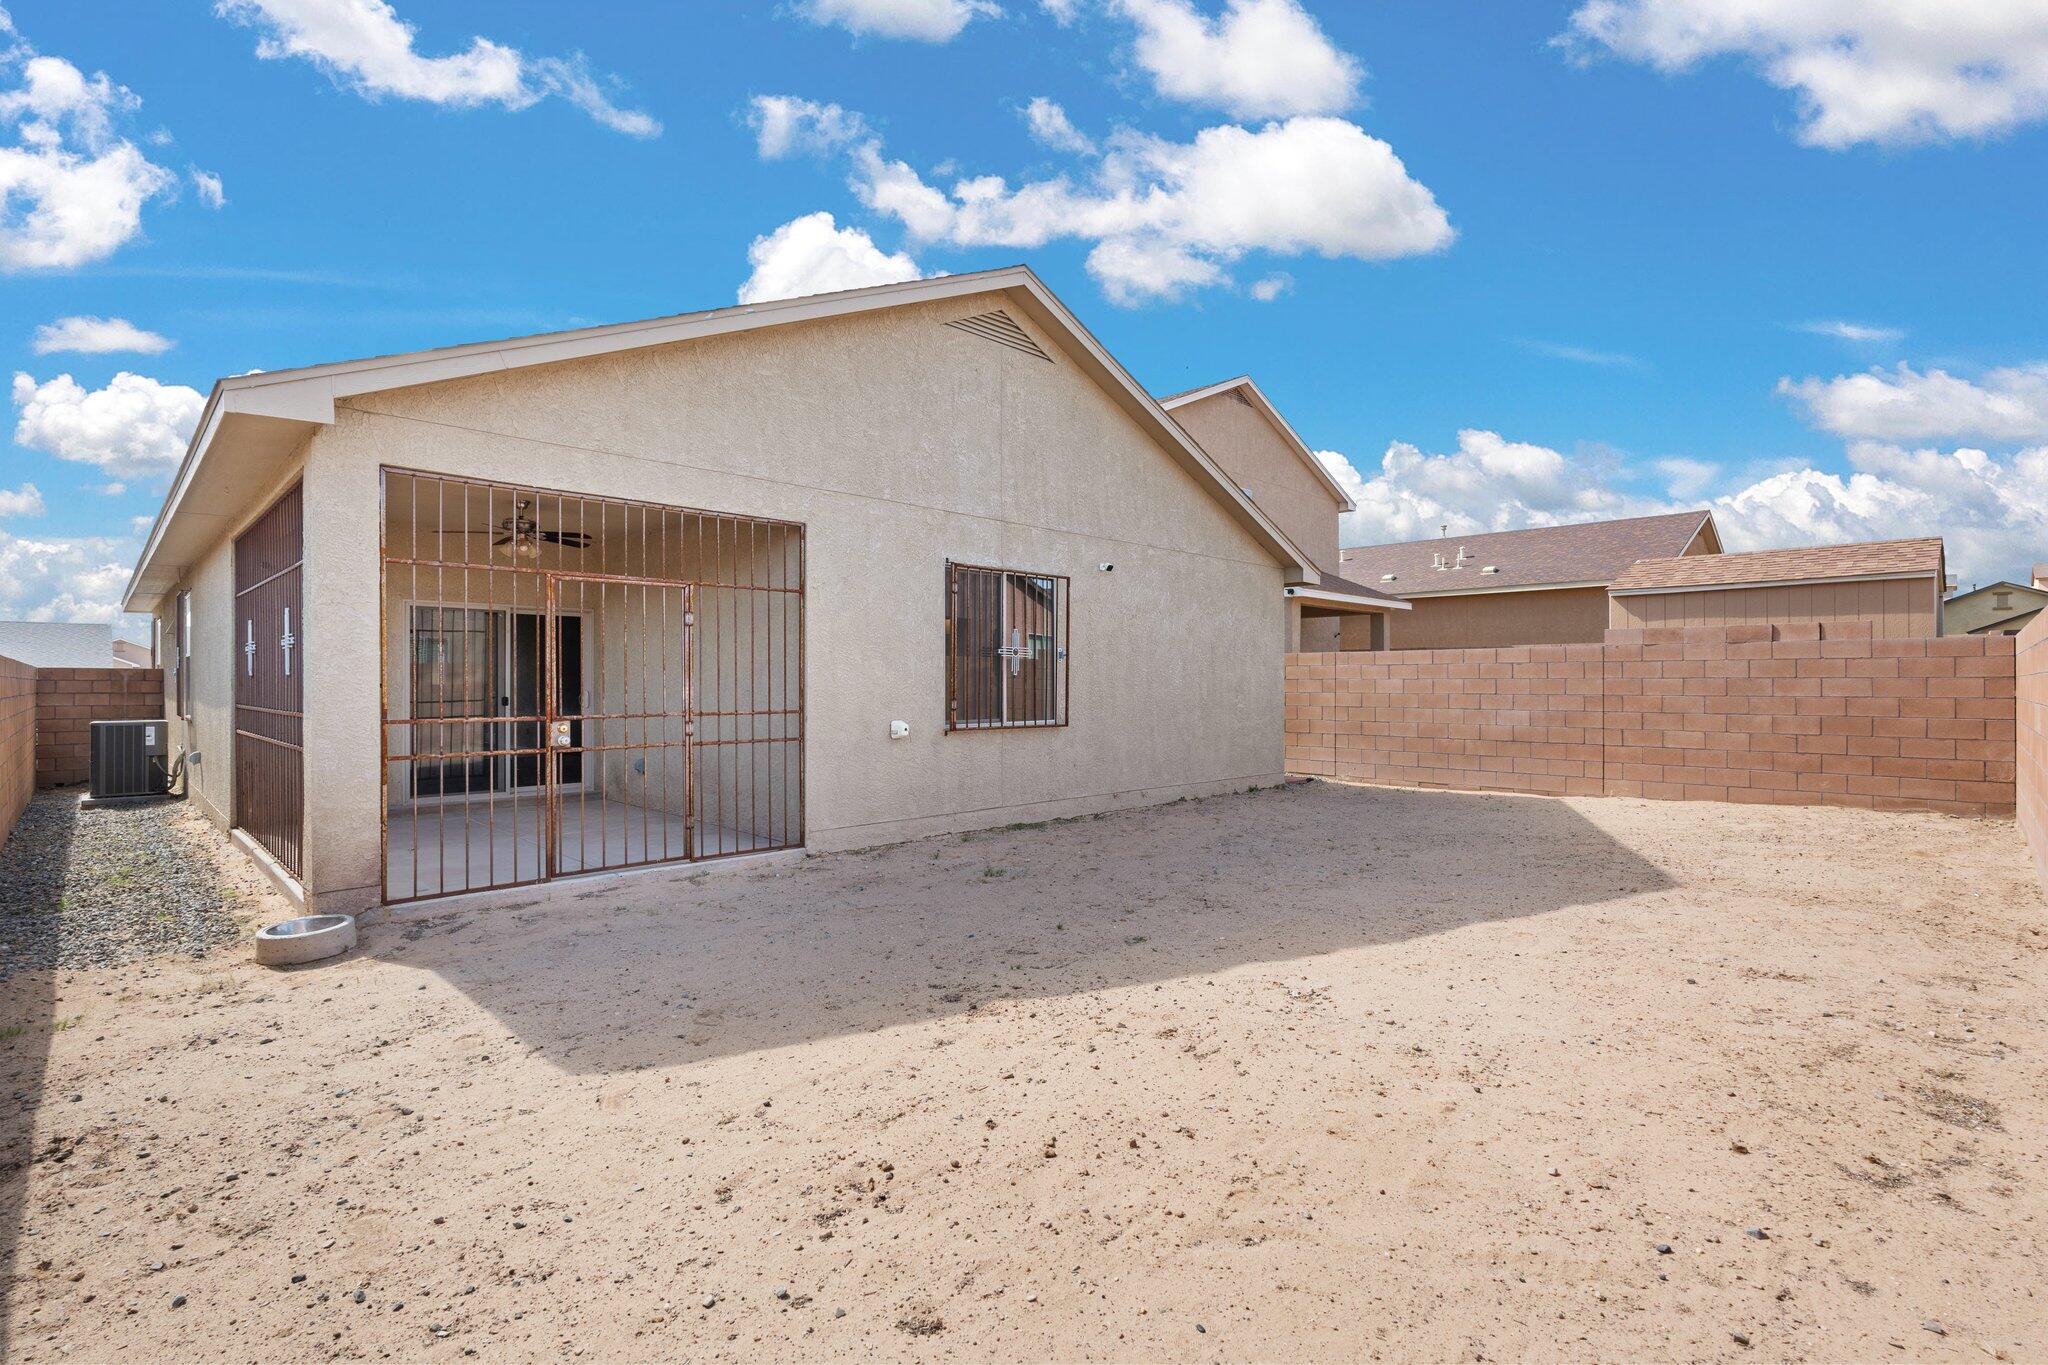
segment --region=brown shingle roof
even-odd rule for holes
[[[1940,575],[1943,567],[1943,541],[1936,537],[1703,556],[1650,559],[1637,563],[1612,582],[1612,590],[1670,589],[1893,575]]]
[[[1340,568],[1348,579],[1377,585],[1381,590],[1403,597],[1450,591],[1493,590],[1554,584],[1607,584],[1637,560],[1681,554],[1710,517],[1709,511],[1698,511],[1352,548],[1340,550]],[[1461,546],[1467,555],[1463,569],[1434,569],[1435,555],[1455,564]],[[1497,574],[1482,574],[1486,566],[1497,568]]]
[[[1384,591],[1325,572],[1321,576],[1320,587],[1321,591],[1349,596],[1371,601],[1392,602],[1400,599]]]

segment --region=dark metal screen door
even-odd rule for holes
[[[614,869],[693,858],[692,671],[692,587],[663,580],[548,575],[547,655],[563,665],[546,672],[541,743],[548,771],[551,841],[549,875]],[[582,653],[581,624],[585,619],[606,622],[597,696],[583,696],[580,671],[569,667],[570,655]]]
[[[303,757],[303,678],[306,636],[302,607],[303,518],[300,487],[294,486],[235,541],[235,562],[234,727],[235,823],[265,848],[293,877],[303,877],[304,772]]]

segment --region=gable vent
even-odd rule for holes
[[[1009,348],[1049,362],[1053,359],[1003,310],[993,311],[951,321],[945,325],[988,339]]]

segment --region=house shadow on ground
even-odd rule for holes
[[[368,933],[370,955],[445,978],[530,1048],[571,1074],[599,1074],[684,1065],[916,1023],[1007,1002],[1107,991],[1392,943],[1667,889],[1670,878],[1560,800],[1316,784],[812,858],[794,866],[690,883],[666,873],[565,882],[525,899],[437,913],[424,906]]]

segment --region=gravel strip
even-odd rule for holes
[[[17,971],[102,968],[168,954],[202,956],[239,938],[243,929],[229,909],[241,895],[224,880],[209,850],[187,826],[199,816],[177,801],[79,811],[77,788],[38,792],[0,852],[0,981]]]

